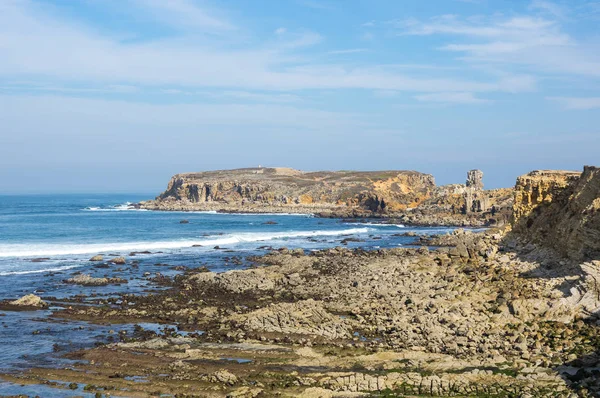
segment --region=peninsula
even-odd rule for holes
[[[513,195],[513,189],[484,190],[482,172],[478,170],[469,170],[465,184],[436,186],[434,176],[414,171],[337,171],[305,172],[288,168],[246,168],[241,169],[179,174],[172,177],[166,190],[154,200],[137,204],[141,208],[155,210],[239,212],[244,213],[309,213],[324,217],[375,217],[392,218],[399,222],[421,225],[452,225],[475,226],[503,224],[509,218]]]

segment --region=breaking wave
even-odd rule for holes
[[[0,271],[0,276],[19,275],[34,274],[38,273],[53,272],[58,272],[67,270],[80,267],[82,265],[69,265],[71,266],[56,267],[40,269],[33,270],[13,271]]]
[[[195,239],[146,242],[142,241],[111,243],[77,244],[6,244],[0,245],[0,257],[30,257],[76,255],[133,251],[158,250],[169,250],[189,248],[195,245],[211,247],[221,245],[235,245],[247,243],[283,239],[322,236],[332,236],[362,234],[372,230],[368,228],[350,228],[352,229],[336,230],[300,231],[292,232],[256,233],[241,233]]]
[[[141,209],[137,208],[130,202],[125,202],[127,203],[106,207],[87,207],[81,210],[85,211],[104,212],[127,211],[149,211],[146,209]]]

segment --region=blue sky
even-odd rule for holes
[[[545,1],[453,0],[324,0],[207,1],[199,0],[1,0],[0,9],[0,192],[159,192],[173,173],[250,166],[287,166],[305,170],[338,169],[412,169],[433,174],[439,184],[462,182],[469,168],[483,169],[487,187],[511,186],[517,176],[537,168],[581,169],[584,164],[600,164],[600,0]]]

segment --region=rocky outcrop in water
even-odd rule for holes
[[[16,300],[8,302],[8,304],[13,306],[25,308],[42,309],[48,307],[48,303],[42,300],[39,296],[32,294],[28,294]]]

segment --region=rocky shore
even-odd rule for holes
[[[53,315],[59,319],[107,323],[157,322],[167,325],[159,332],[138,327],[133,333],[116,335],[112,343],[66,354],[79,362],[71,368],[34,368],[24,374],[2,376],[17,383],[59,383],[99,394],[116,396],[239,397],[405,397],[428,396],[493,397],[600,397],[600,257],[598,252],[600,211],[600,168],[586,167],[583,173],[535,172],[517,179],[511,225],[478,233],[459,230],[452,234],[420,240],[421,247],[369,251],[341,248],[310,252],[281,248],[264,256],[247,259],[253,264],[248,269],[214,273],[202,268],[190,269],[178,276],[156,280],[167,289],[151,295],[127,296],[86,307],[75,303]]]
[[[181,211],[211,211],[241,213],[306,213],[324,217],[347,218],[392,218],[400,222],[416,225],[454,225],[465,226],[502,225],[508,220],[513,197],[513,189],[484,190],[482,172],[478,170],[468,171],[466,183],[441,186],[436,186],[434,176],[413,171],[386,171],[364,172],[349,171],[327,172],[306,172],[285,168],[250,168],[196,173],[178,174],[171,179],[166,190],[154,200],[136,204],[141,208],[152,210]]]

